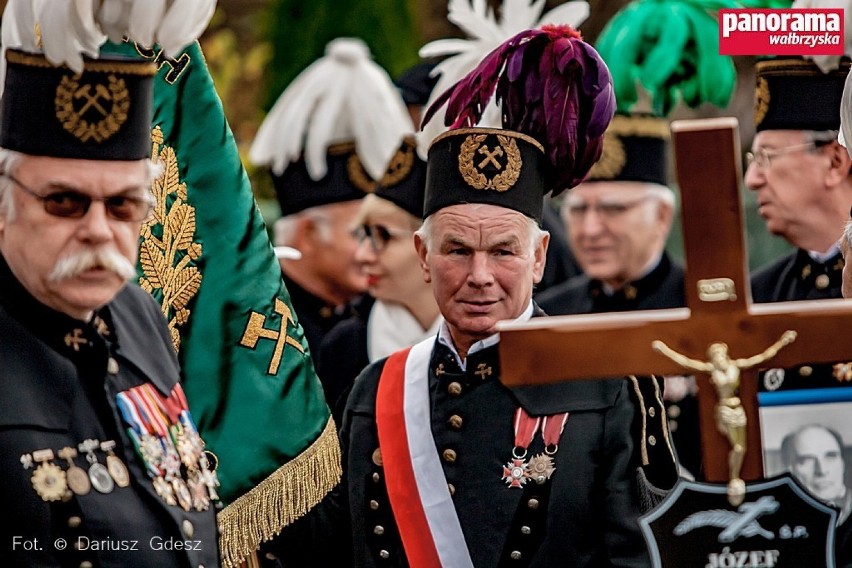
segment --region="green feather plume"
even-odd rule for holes
[[[719,55],[718,24],[713,12],[721,8],[737,8],[741,6],[734,0],[639,0],[629,4],[615,15],[599,36],[596,48],[607,64],[613,77],[618,112],[627,114],[636,110],[635,106],[640,97],[638,86],[642,87],[650,98],[650,111],[659,116],[667,116],[679,101],[691,108],[708,103],[724,108],[730,100],[735,86],[736,73],[732,58]]]

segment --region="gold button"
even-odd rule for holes
[[[371,500],[369,504],[371,510],[378,510],[379,506],[379,503],[375,500]]]
[[[450,427],[455,430],[460,430],[463,423],[463,418],[458,415],[452,415],[448,421]]]
[[[807,377],[811,376],[813,372],[813,371],[812,367],[806,365],[799,368],[799,372],[800,376]]]
[[[522,556],[521,552],[516,550],[517,551],[512,551],[510,554],[510,558],[513,560],[519,560],[523,557]]]
[[[829,286],[830,282],[829,276],[825,274],[821,274],[816,277],[815,281],[815,285],[817,289],[822,290],[826,289]]]
[[[89,561],[84,561],[80,563],[79,567],[82,568],[93,568],[93,563]]]
[[[380,481],[380,477],[379,473],[375,472],[377,473],[373,473],[372,478],[375,483],[377,483]]]
[[[383,465],[381,449],[380,448],[376,448],[372,454],[372,460],[374,464],[380,467]]]
[[[451,449],[445,449],[442,454],[444,461],[450,463],[454,463],[457,457],[457,453]]]
[[[462,385],[458,382],[453,382],[448,385],[448,393],[453,396],[457,396],[461,394],[462,390]]]
[[[655,417],[656,413],[656,411],[654,407],[649,407],[648,410],[648,414],[651,418]]]
[[[110,357],[108,360],[107,371],[110,374],[115,375],[119,372],[119,367],[118,363],[114,358]]]
[[[678,427],[678,422],[675,420],[669,420],[668,422],[668,426],[669,430],[673,433],[677,431]]]
[[[533,498],[529,500],[527,504],[529,508],[534,510],[538,508],[539,504],[539,503],[538,499]]]
[[[456,489],[454,485],[450,483],[449,485],[448,483],[448,489],[451,496],[455,494]]]
[[[270,552],[266,552],[265,557],[269,560],[274,561],[278,559],[276,555]]]
[[[649,437],[648,435],[648,442],[651,446],[655,446],[656,444],[656,439],[654,435],[650,435]]]
[[[390,553],[386,550],[380,550],[379,555],[382,559],[389,559],[390,555]]]
[[[521,533],[525,535],[527,535],[531,534],[531,528],[528,526],[522,526],[521,529]]]
[[[194,526],[191,521],[185,519],[182,523],[182,529],[184,533],[188,538],[192,538],[194,534]]]
[[[78,516],[73,516],[68,519],[67,523],[70,528],[75,528],[79,527],[82,522],[82,519]]]
[[[679,406],[675,404],[669,406],[667,410],[668,417],[674,419],[678,418],[681,414],[681,410]]]

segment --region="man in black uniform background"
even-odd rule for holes
[[[756,193],[759,210],[770,232],[783,238],[798,249],[754,272],[751,278],[752,297],[755,302],[773,302],[841,298],[844,261],[839,246],[852,202],[852,160],[837,140],[840,123],[840,106],[844,82],[849,72],[850,62],[844,56],[833,69],[824,71],[808,60],[796,58],[782,58],[760,61],[756,65],[755,125],[757,133],[747,156],[746,186]],[[848,388],[850,362],[839,362],[835,364],[803,365],[787,369],[775,368],[760,373],[760,391],[795,391],[805,389]],[[852,556],[852,526],[847,518],[838,528],[835,542],[839,564],[846,566]]]
[[[149,186],[159,170],[149,159],[153,63],[115,59],[87,60],[83,74],[52,65],[40,55],[8,49],[0,135],[0,385],[5,395],[0,399],[0,499],[7,517],[0,540],[1,566],[217,566],[219,562],[215,510],[217,480],[178,383],[179,369],[171,339],[158,305],[147,293],[126,281],[134,277],[140,227],[154,205]]]
[[[584,273],[536,295],[535,299],[548,315],[559,315],[675,308],[685,306],[684,268],[664,250],[675,211],[675,195],[667,185],[667,164],[669,129],[667,120],[649,115],[617,114],[606,133],[602,157],[593,167],[587,180],[572,190],[564,199],[561,208],[573,253]],[[701,466],[697,398],[697,389],[693,377],[678,376],[666,378],[666,414],[680,464],[692,475],[699,475]]]

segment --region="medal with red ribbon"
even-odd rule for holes
[[[520,406],[515,412],[514,423],[515,438],[512,453],[513,459],[504,466],[502,479],[510,487],[522,488],[528,481],[532,480],[539,484],[545,483],[552,475],[555,470],[553,462],[553,456],[558,450],[558,443],[569,415],[567,412],[544,417],[533,418]],[[534,439],[540,428],[545,446],[544,453],[535,455],[527,462],[528,447]]]

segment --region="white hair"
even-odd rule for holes
[[[852,251],[852,219],[850,219],[845,225],[844,229],[843,238],[845,241],[849,251]],[[852,263],[852,258],[850,258],[845,261]]]
[[[655,183],[647,183],[643,185],[643,189],[651,199],[649,201],[649,205],[645,207],[646,215],[646,222],[650,224],[656,221],[657,208],[653,205],[661,204],[673,210],[675,207],[675,197],[674,193],[669,187]]]
[[[540,246],[543,240],[549,233],[541,228],[535,220],[524,215],[527,230],[528,242],[527,254],[531,257],[535,254],[535,250]],[[433,237],[434,213],[423,221],[422,225],[415,233],[422,241],[424,246],[428,251],[431,247]]]
[[[303,219],[308,218],[312,220],[316,226],[320,241],[327,244],[331,242],[333,238],[332,230],[331,226],[332,220],[322,206],[316,206],[279,218],[274,224],[274,244],[277,246],[293,246],[296,235],[296,229],[299,221]]]
[[[0,217],[5,218],[8,222],[14,220],[15,214],[13,191],[14,183],[10,177],[4,175],[0,175]],[[0,174],[5,173],[14,173],[25,154],[0,147]],[[146,185],[150,188],[154,181],[163,175],[165,170],[164,165],[160,160],[154,161],[150,160],[146,160]]]

